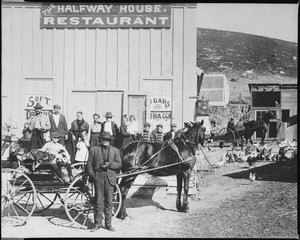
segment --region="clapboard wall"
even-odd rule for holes
[[[31,3],[20,1],[7,1],[2,1],[2,96],[4,113],[2,111],[3,121],[12,121],[19,126],[19,134],[25,121],[25,112],[24,108],[26,79],[35,79],[52,81],[52,87],[37,87],[36,91],[41,91],[50,92],[53,97],[53,104],[62,104],[62,113],[66,115],[69,124],[76,116],[68,116],[68,110],[71,106],[68,102],[68,91],[76,90],[85,91],[105,90],[124,91],[124,101],[123,112],[126,113],[127,103],[127,94],[134,93],[147,92],[151,95],[160,95],[164,88],[171,88],[170,93],[172,97],[173,117],[179,126],[185,121],[192,120],[194,101],[188,98],[196,94],[196,76],[194,71],[196,64],[196,4],[173,4],[171,8],[171,29],[165,29],[40,29],[40,3]]]

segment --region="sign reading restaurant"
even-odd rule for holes
[[[41,18],[40,20],[41,28],[171,28],[171,8],[170,4],[138,4],[140,5],[130,4],[118,5],[114,4],[106,5],[94,3],[83,4],[81,3],[74,3],[70,4],[66,3],[43,3],[41,9]]]

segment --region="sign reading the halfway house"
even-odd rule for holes
[[[171,28],[171,6],[168,4],[142,4],[138,5],[132,4],[117,5],[113,4],[107,5],[92,3],[85,4],[79,3],[74,3],[70,4],[66,3],[43,3],[41,9],[41,28]]]

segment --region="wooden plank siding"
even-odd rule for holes
[[[176,4],[171,6],[171,28],[167,29],[40,29],[40,3],[32,3],[22,2],[2,2],[2,43],[3,47],[2,92],[6,94],[7,102],[14,111],[8,112],[6,118],[15,120],[19,128],[19,132],[21,137],[22,126],[26,120],[22,102],[25,96],[22,90],[26,78],[53,78],[53,104],[62,104],[62,112],[68,118],[75,118],[67,114],[75,111],[67,109],[72,107],[73,103],[68,101],[68,95],[74,91],[119,91],[123,92],[123,103],[127,103],[128,94],[146,93],[150,96],[156,94],[149,89],[161,88],[159,94],[172,96],[173,113],[174,121],[181,127],[184,121],[193,120],[193,111],[194,101],[188,98],[196,94],[196,77],[194,70],[196,63],[196,4]],[[149,88],[149,79],[154,80]],[[148,113],[147,122],[150,117]]]

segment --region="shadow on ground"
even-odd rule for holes
[[[257,178],[257,180],[264,181],[270,181],[283,182],[296,183],[297,181],[297,160],[289,160],[291,161],[279,162],[274,162],[261,166],[252,168],[251,171],[256,174]],[[248,179],[249,177],[250,170],[249,169],[247,170],[241,171],[224,175],[225,176],[230,177],[236,179]]]

